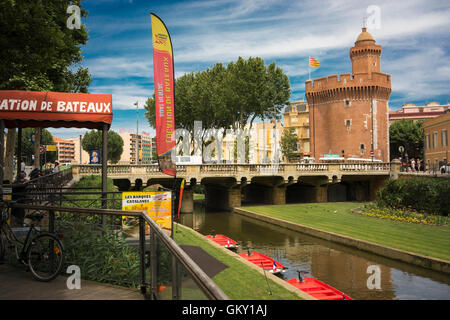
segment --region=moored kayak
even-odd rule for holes
[[[239,254],[239,255],[250,262],[251,262],[256,265],[271,273],[276,274],[282,272],[284,272],[287,268],[277,261],[258,252],[243,252]]]
[[[237,242],[229,238],[224,235],[220,234],[216,234],[212,235],[206,235],[206,239],[207,238],[224,247],[230,249],[236,249],[239,245]]]
[[[292,278],[286,281],[292,285],[306,293],[320,300],[353,300],[351,297],[345,294],[333,287],[315,278],[305,277],[300,281],[296,278]]]

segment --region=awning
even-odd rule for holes
[[[373,162],[382,162],[382,161],[377,159],[359,158],[347,158],[348,161],[358,161]]]
[[[0,91],[0,119],[5,121],[5,128],[47,127],[59,128],[60,127],[71,127],[95,129],[102,129],[105,123],[109,130],[112,120],[112,98],[111,94],[93,94],[77,93],[43,92],[7,90],[5,91]]]
[[[345,158],[343,157],[321,157],[323,158],[319,158],[319,160],[345,160]]]

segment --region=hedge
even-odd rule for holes
[[[416,177],[416,178],[389,180],[385,187],[378,191],[378,205],[382,207],[401,208],[407,208],[426,213],[447,216],[450,209],[450,179],[443,179]]]

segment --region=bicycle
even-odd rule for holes
[[[6,202],[0,214],[0,261],[2,261],[6,252],[6,241],[11,249],[14,246],[16,258],[20,263],[28,267],[35,279],[46,282],[55,279],[62,270],[64,262],[64,248],[62,243],[56,234],[38,230],[35,225],[39,223],[45,215],[42,213],[34,213],[24,216],[32,221],[29,227],[26,237],[24,241],[19,240],[14,233],[8,222],[10,215],[10,209],[14,201]]]

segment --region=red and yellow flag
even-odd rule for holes
[[[151,13],[152,36],[153,46],[153,61],[154,75],[155,97],[156,135],[156,139],[158,159],[159,166],[162,172],[172,176],[176,176],[175,153],[175,132],[174,95],[174,75],[173,52],[172,45],[169,33],[163,21],[155,14]]]
[[[320,65],[319,61],[318,61],[314,58],[313,57],[309,57],[309,66],[312,67],[319,67]]]

